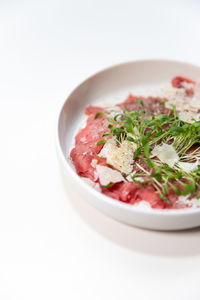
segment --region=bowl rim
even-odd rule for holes
[[[183,64],[190,67],[200,68],[200,66],[196,64],[185,62],[180,60],[166,59],[158,58],[160,59],[151,59],[145,58],[147,59],[139,59],[123,62],[109,66],[96,72],[84,80],[73,89],[67,96],[67,97],[59,108],[59,111],[56,120],[56,151],[59,159],[64,167],[73,179],[75,181],[86,191],[103,202],[111,206],[116,207],[122,210],[140,214],[155,216],[174,216],[197,215],[200,213],[200,208],[166,209],[146,209],[142,210],[136,206],[120,201],[111,198],[94,189],[94,188],[85,182],[71,167],[63,153],[60,141],[59,134],[59,126],[61,118],[62,111],[63,111],[66,104],[70,97],[75,91],[75,90],[79,89],[81,85],[85,83],[89,80],[101,74],[117,67],[123,66],[136,63],[161,63],[165,62]]]

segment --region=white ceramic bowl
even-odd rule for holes
[[[94,105],[99,102],[103,102],[109,104],[122,102],[129,93],[132,92],[140,86],[154,86],[167,83],[175,76],[183,76],[200,81],[200,67],[182,62],[166,60],[141,60],[126,63],[111,67],[96,74],[86,80],[73,90],[65,102],[59,114],[57,132],[57,150],[60,163],[64,172],[64,176],[71,184],[71,188],[78,189],[85,200],[87,200],[98,209],[117,220],[124,222],[128,224],[150,229],[159,230],[181,230],[200,226],[200,209],[159,210],[142,208],[121,202],[108,197],[97,191],[82,180],[76,173],[72,163],[69,158],[69,154],[72,147],[75,135],[83,124],[85,107],[90,104]]]

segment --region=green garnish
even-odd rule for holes
[[[96,113],[94,120],[95,119],[99,117],[99,116],[105,114],[105,112],[100,112]]]
[[[99,141],[95,144],[98,145],[96,146],[104,144],[108,141],[104,139]]]
[[[129,111],[125,108],[121,114],[116,114],[113,118],[107,117],[109,123],[108,128],[111,131],[102,135],[105,136],[115,137],[118,144],[122,143],[126,140],[134,143],[137,147],[133,154],[135,164],[140,171],[135,174],[131,177],[134,182],[141,183],[141,186],[153,185],[159,196],[164,202],[169,204],[167,197],[172,190],[177,195],[187,195],[191,197],[200,189],[200,164],[196,170],[187,173],[176,164],[172,167],[170,167],[159,160],[156,156],[151,157],[151,153],[154,148],[164,143],[170,145],[172,145],[179,157],[181,162],[187,162],[191,163],[200,159],[200,149],[192,146],[200,144],[200,121],[195,121],[191,124],[183,121],[178,118],[175,104],[170,106],[173,108],[166,114],[162,114],[155,116],[149,117],[142,100],[139,99],[135,101],[141,105],[141,109],[134,111]],[[107,140],[99,140],[96,145],[105,144]],[[136,178],[139,176],[142,177],[142,182]],[[195,198],[200,199],[200,192]],[[165,105],[164,100],[159,104]],[[95,117],[98,116],[103,113],[97,113]],[[112,187],[110,185],[102,187]]]
[[[139,99],[135,101],[137,102],[135,103],[139,103],[143,108],[144,106],[144,102],[142,100]]]
[[[111,183],[107,185],[101,185],[101,187],[105,188],[109,188],[113,187],[115,183]]]

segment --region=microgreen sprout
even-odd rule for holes
[[[149,184],[153,185],[159,196],[165,203],[169,204],[168,196],[172,190],[177,195],[183,195],[191,197],[198,191],[200,190],[200,164],[195,171],[188,173],[181,169],[180,169],[176,163],[173,168],[163,163],[156,157],[151,158],[151,152],[155,146],[160,145],[164,143],[172,145],[176,151],[182,162],[196,162],[200,157],[200,150],[199,146],[200,142],[200,121],[193,120],[192,124],[183,121],[179,119],[175,105],[171,105],[171,107],[166,114],[161,114],[150,118],[146,118],[147,112],[143,101],[139,99],[136,102],[138,103],[140,108],[136,111],[129,111],[126,107],[123,111],[123,113],[117,114],[114,117],[106,116],[109,123],[108,128],[111,131],[102,135],[105,136],[115,137],[119,145],[125,140],[136,144],[137,148],[133,153],[133,157],[136,165],[140,171],[131,177],[133,181],[144,187]],[[99,145],[106,143],[106,140],[101,140],[96,143]],[[95,118],[104,113],[101,112],[96,114]],[[142,182],[136,178],[139,177],[143,179]],[[200,192],[196,197],[200,200]],[[159,104],[165,105],[164,100]]]

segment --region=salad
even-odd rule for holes
[[[87,106],[84,113],[88,116],[86,126],[79,131],[75,138],[75,145],[70,154],[73,163],[79,176],[90,179],[94,188],[113,199],[134,205],[138,205],[145,202],[149,207],[157,209],[174,209],[196,207],[200,207],[200,85],[192,79],[177,76],[172,79],[170,85],[160,87],[150,96],[138,96],[130,94],[122,103],[109,107]]]

